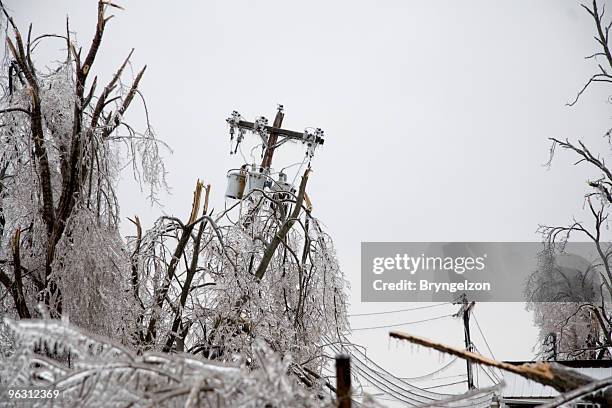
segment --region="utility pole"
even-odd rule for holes
[[[267,145],[261,165],[262,169],[268,169],[271,167],[275,146],[278,140],[278,132],[272,131],[269,136]],[[279,104],[277,110],[276,116],[273,124],[273,128],[277,129],[281,128],[284,116],[283,109],[283,105]]]
[[[470,326],[469,322],[471,309],[474,307],[475,303],[474,301],[468,302],[467,296],[464,293],[461,298],[460,302],[455,302],[462,305],[460,309],[454,316],[457,317],[461,316],[463,320],[464,328],[464,335],[466,351],[471,352],[473,351],[470,334]],[[466,359],[467,369],[467,377],[468,389],[471,390],[475,388],[473,377],[472,365],[470,361]]]
[[[301,132],[281,128],[284,117],[283,105],[278,105],[277,111],[273,126],[267,126],[267,119],[260,117],[253,122],[244,120],[240,114],[236,111],[232,113],[231,117],[226,120],[230,127],[230,134],[232,142],[237,132],[235,149],[229,153],[233,154],[237,151],[238,147],[247,131],[259,135],[265,148],[261,165],[261,170],[265,172],[269,170],[272,164],[273,155],[276,148],[289,140],[300,141],[304,143],[307,147],[307,157],[312,158],[316,147],[324,144],[324,133],[321,129],[317,128],[312,131],[308,130]]]
[[[337,407],[340,408],[351,408],[352,403],[351,394],[351,382],[350,357],[344,354],[336,355],[336,385]]]

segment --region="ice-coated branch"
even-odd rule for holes
[[[560,395],[549,402],[539,406],[539,408],[554,408],[562,406],[567,403],[578,399],[587,397],[603,388],[610,387],[612,384],[612,377],[592,382]]]
[[[309,170],[307,170],[302,177],[295,206],[289,218],[285,222],[276,234],[264,253],[261,261],[255,273],[256,279],[262,279],[275,252],[282,240],[283,241],[295,222],[298,218],[300,213],[302,204],[304,197],[309,174]]]
[[[541,362],[516,365],[495,360],[470,351],[460,349],[406,333],[400,332],[389,332],[390,337],[408,342],[436,350],[440,352],[456,356],[474,363],[501,369],[510,372],[539,383],[550,386],[563,393],[585,386],[594,382],[594,379],[585,375],[566,368],[556,363],[549,363]],[[609,407],[612,402],[612,390],[605,390],[601,396],[596,396],[592,397],[592,401],[604,403]]]

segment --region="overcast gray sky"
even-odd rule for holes
[[[400,304],[362,304],[359,299],[359,253],[361,241],[538,241],[537,224],[565,224],[574,215],[581,219],[587,170],[571,166],[573,156],[561,153],[550,171],[542,165],[548,160],[549,138],[583,138],[595,148],[604,149],[601,136],[610,124],[608,92],[592,90],[574,109],[566,106],[594,69],[583,57],[594,51],[592,23],[574,0],[440,1],[199,1],[116,0],[127,9],[118,11],[108,27],[95,70],[103,76],[109,76],[134,46],[134,68],[149,65],[141,86],[158,136],[174,148],[167,163],[172,194],[161,196],[165,212],[188,216],[195,179],[213,184],[214,206],[222,208],[226,171],[240,162],[230,156],[225,118],[235,109],[248,119],[262,114],[272,120],[277,102],[286,105],[285,127],[302,131],[307,125],[324,128],[327,141],[315,156],[309,190],[316,212],[334,238],[342,268],[351,283],[351,301],[353,313],[407,307]],[[497,358],[520,360],[532,359],[537,332],[522,304],[478,304],[475,313]],[[96,0],[6,0],[21,28],[33,21],[35,33],[63,31],[67,14],[81,44],[88,46],[96,22]],[[435,356],[423,357],[388,345],[386,329],[356,333],[354,339],[368,346],[370,355],[405,376],[426,372]],[[119,190],[123,217],[137,214],[150,223],[161,209],[151,208],[127,179]],[[460,321],[442,320],[404,330],[460,345],[463,334]],[[274,159],[284,166],[302,159],[302,149],[297,145]],[[38,63],[60,53],[62,42],[48,42],[38,55]],[[430,315],[414,312],[384,317],[384,322],[411,321]],[[383,319],[353,319],[354,327],[381,324]],[[141,114],[136,108],[130,115],[138,123]],[[454,307],[437,313],[452,313]]]

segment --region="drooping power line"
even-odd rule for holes
[[[432,305],[422,306],[413,308],[393,310],[388,311],[376,312],[364,313],[350,314],[347,316],[352,317],[367,316],[380,315],[389,314],[419,310],[431,308],[446,305],[452,304],[452,302],[447,302],[443,303],[440,303]]]
[[[352,331],[371,330],[375,329],[388,328],[397,327],[407,325],[422,323],[441,319],[455,316],[452,314],[447,314],[449,315],[444,315],[431,318],[414,321],[399,323],[386,325],[366,327],[356,328],[352,329]]]

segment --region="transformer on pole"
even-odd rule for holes
[[[284,117],[284,110],[282,105],[278,105],[275,119],[272,126],[268,126],[268,120],[263,116],[256,118],[254,122],[245,121],[237,111],[233,111],[230,117],[226,120],[229,126],[230,140],[232,147],[229,151],[231,155],[237,153],[243,140],[248,132],[259,137],[263,148],[261,164],[250,163],[244,163],[241,168],[228,171],[226,194],[227,198],[240,200],[255,191],[271,190],[275,194],[291,193],[296,192],[292,184],[288,182],[287,176],[283,171],[279,172],[275,180],[272,176],[272,163],[275,150],[283,144],[289,141],[300,141],[306,146],[306,156],[304,160],[310,161],[314,155],[315,149],[324,143],[324,133],[319,127],[313,130],[307,129],[301,132],[281,128]]]

